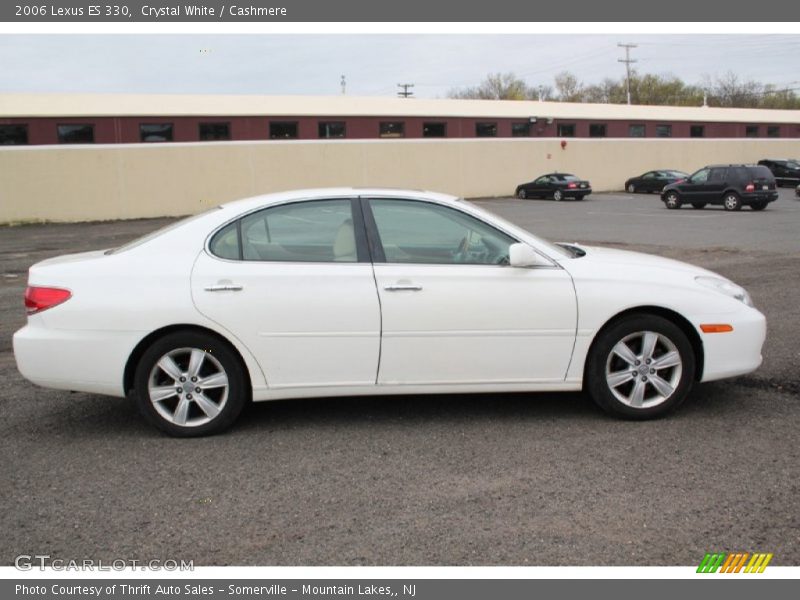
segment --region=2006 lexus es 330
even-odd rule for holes
[[[553,244],[460,199],[435,193],[384,189],[324,189],[268,195],[234,202],[181,221],[117,249],[63,256],[38,263],[31,268],[25,297],[29,323],[13,336],[18,369],[29,381],[48,387],[119,396],[133,394],[146,418],[167,433],[180,436],[210,434],[231,425],[247,401],[334,395],[586,390],[603,409],[617,416],[642,419],[662,415],[684,401],[693,383],[744,374],[758,368],[767,325],[745,290],[715,273],[673,260],[605,248]]]

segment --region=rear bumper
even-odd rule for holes
[[[724,321],[733,325],[733,331],[726,333],[716,333],[706,334],[698,330],[704,349],[704,367],[701,381],[711,381],[745,374],[756,370],[762,363],[761,353],[766,334],[766,317],[756,309],[743,306],[743,310],[732,316],[725,316]],[[713,318],[705,322],[714,322]]]
[[[124,397],[123,383],[124,369],[129,356],[142,334],[137,332],[70,330],[51,329],[28,324],[13,335],[13,349],[18,370],[27,380],[44,387]]]
[[[772,202],[778,199],[779,195],[777,191],[771,191],[767,192],[744,193],[741,196],[742,203],[746,205],[757,202]]]

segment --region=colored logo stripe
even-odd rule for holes
[[[748,573],[763,573],[773,556],[773,553],[758,553],[750,554],[746,552],[739,552],[737,553],[706,553],[696,572],[701,573],[737,573],[741,572]]]

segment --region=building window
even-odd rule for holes
[[[346,126],[345,122],[339,121],[334,122],[319,122],[318,127],[318,137],[327,139],[334,138],[346,138]]]
[[[780,135],[780,127],[778,126],[768,126],[767,129],[767,137],[774,138],[782,137]]]
[[[629,137],[642,138],[646,137],[646,132],[645,125],[641,124],[630,124],[629,127]]]
[[[700,125],[690,125],[690,137],[695,138],[700,138],[704,137],[704,126]]]
[[[497,137],[497,122],[480,122],[475,124],[475,133],[476,137]]]
[[[573,123],[559,123],[557,127],[557,137],[575,137],[576,125]]]
[[[94,126],[89,124],[69,124],[67,125],[58,125],[57,130],[58,142],[62,144],[71,144],[94,143]]]
[[[517,122],[511,124],[512,137],[530,137],[530,128],[531,126],[529,122]]]
[[[298,139],[298,121],[270,121],[269,126],[269,135],[270,139]]]
[[[202,141],[225,140],[231,140],[230,129],[230,123],[226,122],[206,122],[204,123],[199,123],[199,139]]]
[[[759,137],[759,127],[756,125],[747,125],[745,129],[745,136],[749,138],[754,138]]]
[[[656,137],[663,138],[667,138],[672,137],[672,125],[664,124],[658,124],[655,129]]]
[[[447,137],[447,128],[445,122],[427,122],[423,124],[423,137],[437,137],[442,138]]]
[[[143,142],[168,142],[173,141],[173,123],[160,123],[158,124],[140,124],[140,140]]]
[[[28,132],[27,125],[0,125],[0,145],[23,145],[28,144]]]
[[[590,137],[607,137],[607,128],[606,124],[593,123],[589,125],[589,133]]]
[[[404,122],[381,122],[379,125],[379,136],[383,138],[395,138],[404,137]]]

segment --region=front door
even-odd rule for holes
[[[516,268],[508,266],[508,246],[518,240],[463,211],[426,201],[380,198],[364,203],[375,262],[374,269],[382,310],[382,342],[378,383],[383,385],[512,383],[564,381],[575,338],[577,313],[575,293],[570,276],[560,267]]]

